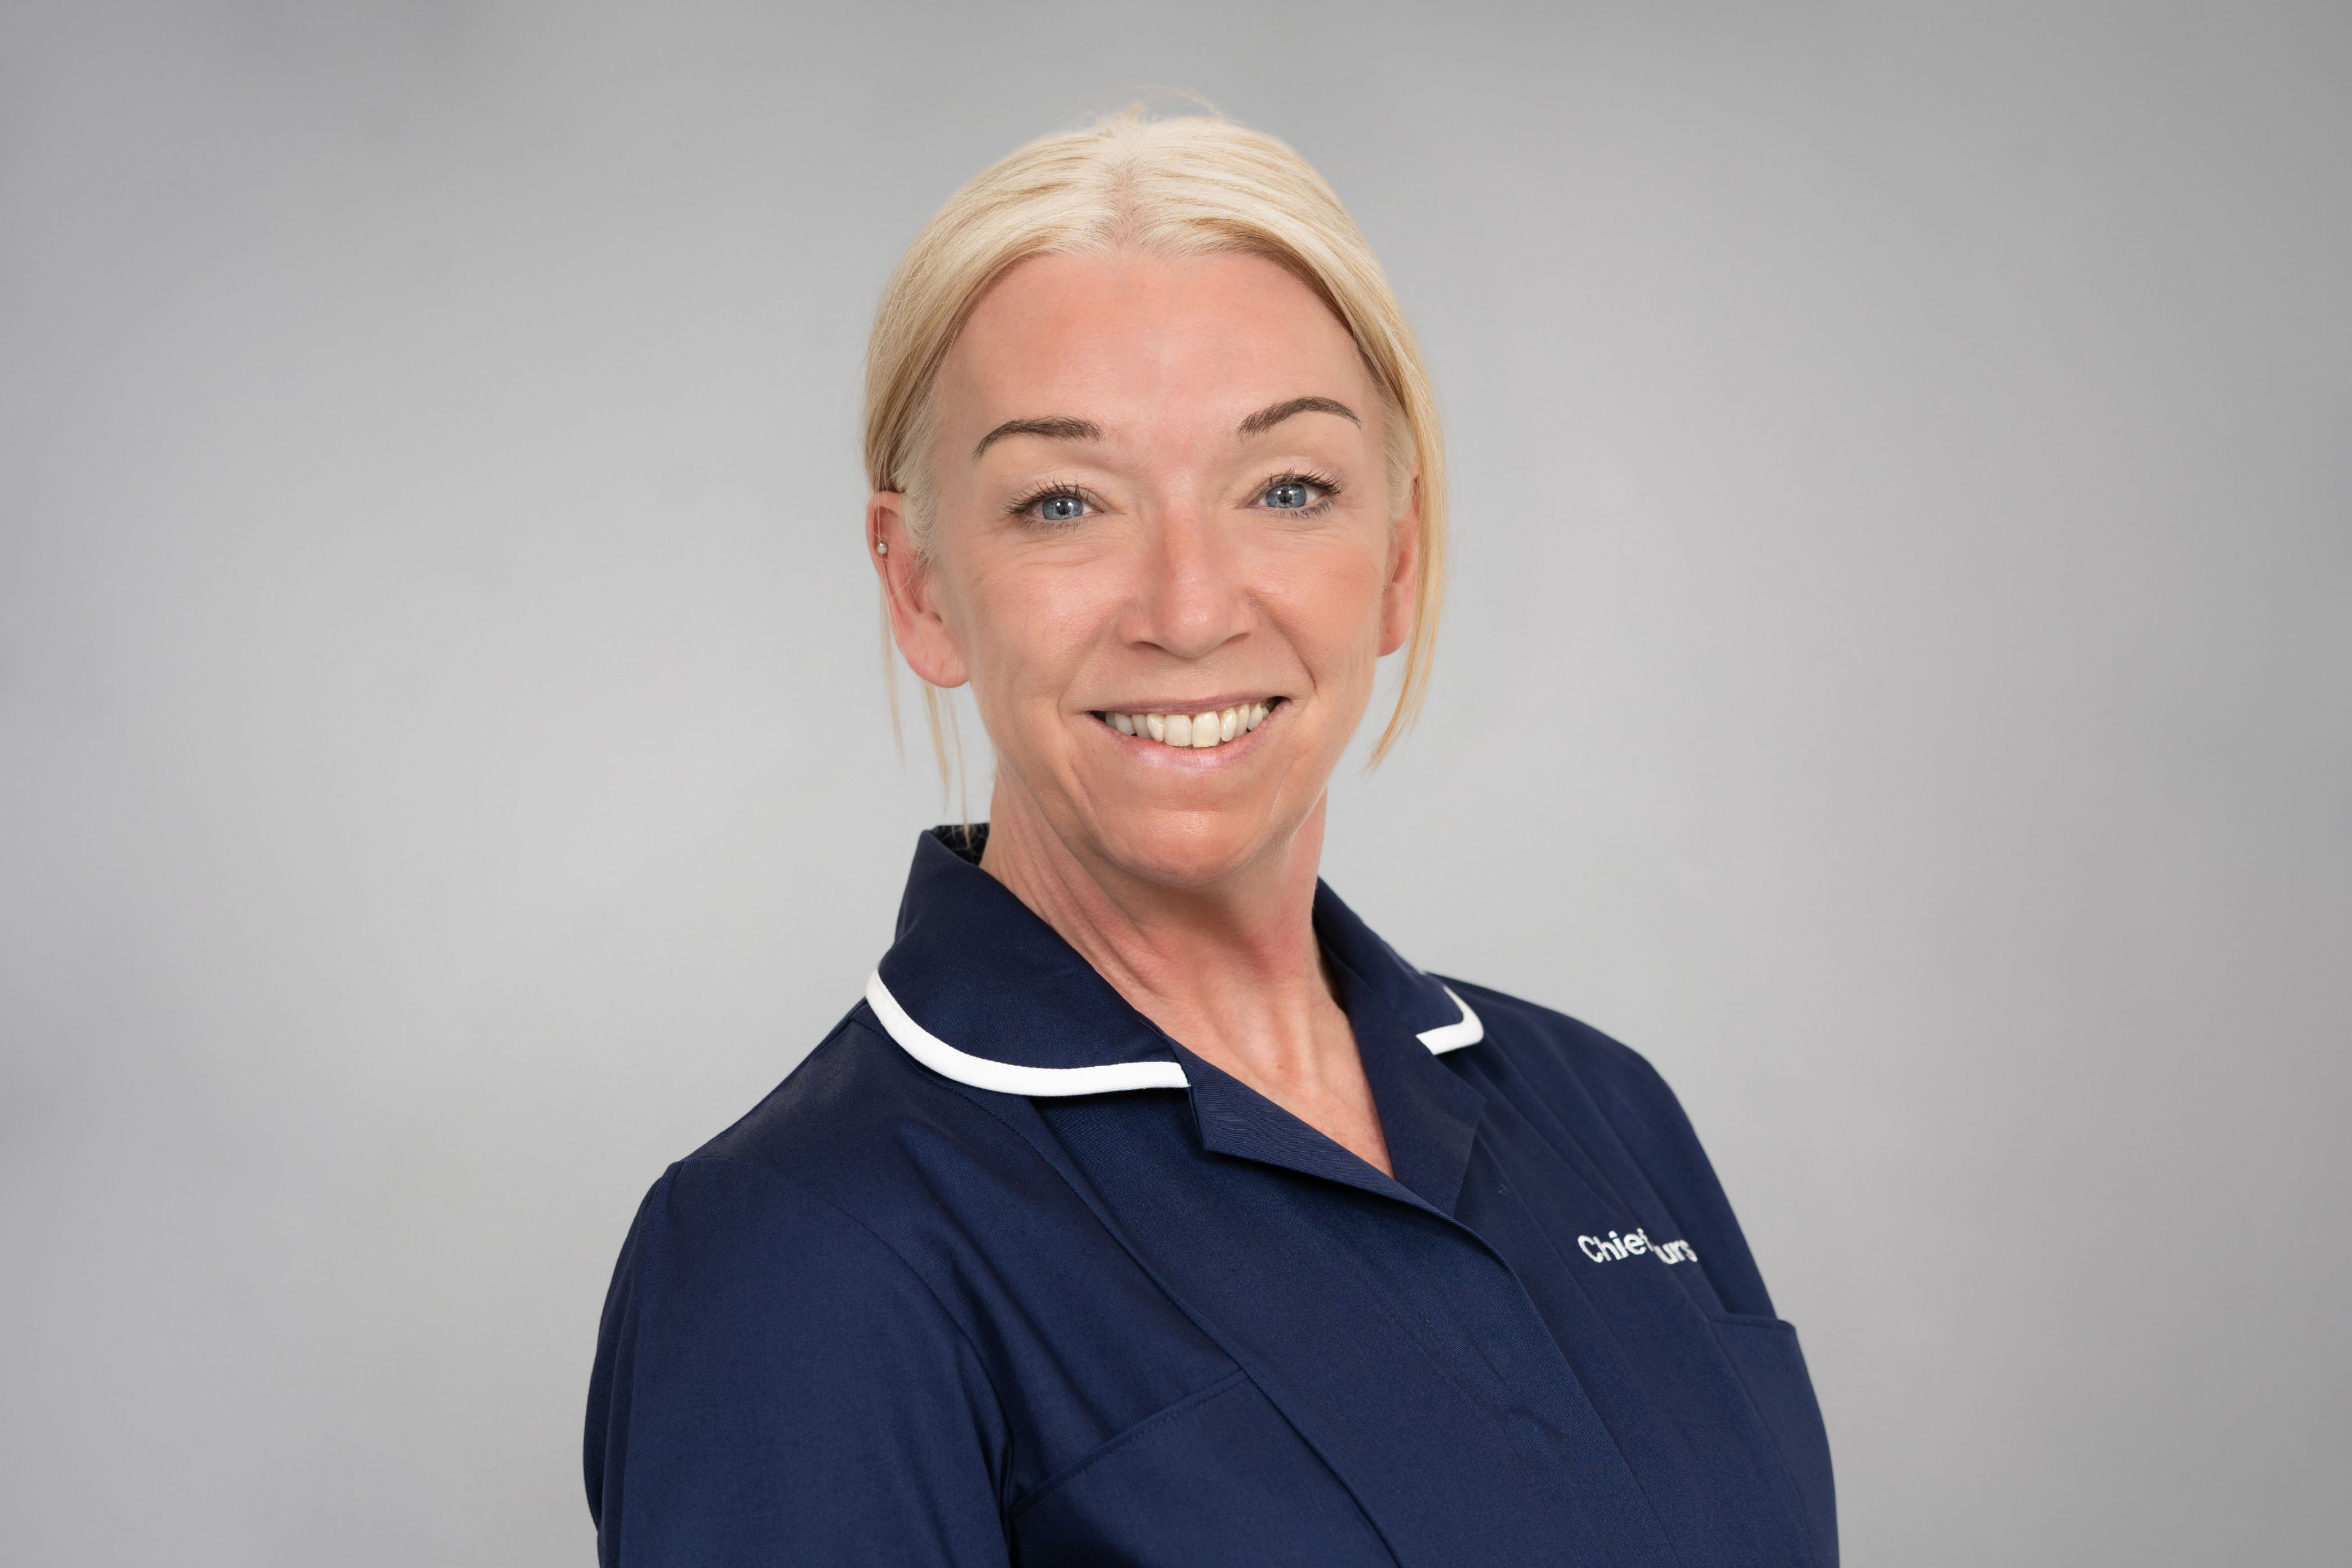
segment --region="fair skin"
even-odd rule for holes
[[[943,689],[969,683],[999,760],[983,865],[1059,933],[1135,1007],[1176,1039],[1385,1173],[1389,1156],[1349,1026],[1327,980],[1310,919],[1331,773],[1370,700],[1377,661],[1409,636],[1418,563],[1415,509],[1391,515],[1379,394],[1347,330],[1311,289],[1275,262],[1241,254],[1166,258],[1120,251],[1024,260],[984,292],[940,369],[928,552],[915,548],[901,493],[877,493],[867,506],[868,553],[882,579],[897,643],[919,676]],[[1232,710],[1216,745],[1172,745],[1197,715]]]

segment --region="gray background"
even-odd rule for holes
[[[1426,337],[1457,453],[1458,567],[1428,721],[1384,772],[1336,785],[1330,879],[1412,958],[1574,1011],[1649,1053],[1685,1097],[1811,1361],[1834,1443],[1853,1564],[2318,1563],[2339,1552],[2348,1441],[2344,1208],[2352,837],[2352,12],[2338,5],[1120,5],[0,4],[0,1558],[11,1563],[561,1563],[590,1559],[576,1438],[599,1302],[634,1201],[664,1165],[749,1107],[852,1002],[883,943],[914,833],[942,813],[926,758],[893,759],[858,530],[857,354],[885,271],[939,200],[990,157],[1150,83],[1178,83],[1296,142],[1352,202]]]

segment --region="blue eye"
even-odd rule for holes
[[[1086,503],[1082,498],[1073,494],[1062,493],[1043,497],[1037,503],[1038,514],[1044,521],[1063,522],[1076,521],[1086,513]]]
[[[1303,510],[1314,505],[1317,488],[1302,480],[1293,479],[1280,480],[1269,486],[1260,497],[1264,505],[1276,510]]]

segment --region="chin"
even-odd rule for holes
[[[1210,887],[1234,875],[1263,857],[1279,835],[1255,815],[1219,811],[1170,810],[1120,814],[1118,820],[1097,824],[1093,835],[1103,857],[1129,876],[1174,889]]]

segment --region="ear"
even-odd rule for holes
[[[1421,572],[1421,492],[1417,469],[1412,473],[1408,503],[1402,515],[1392,522],[1390,571],[1382,590],[1379,653],[1383,656],[1398,651],[1410,637],[1415,619]]]
[[[969,668],[941,612],[934,570],[919,553],[905,521],[906,500],[902,492],[877,492],[869,500],[866,516],[867,555],[880,583],[891,631],[898,648],[917,675],[933,687],[957,688],[969,679]]]

